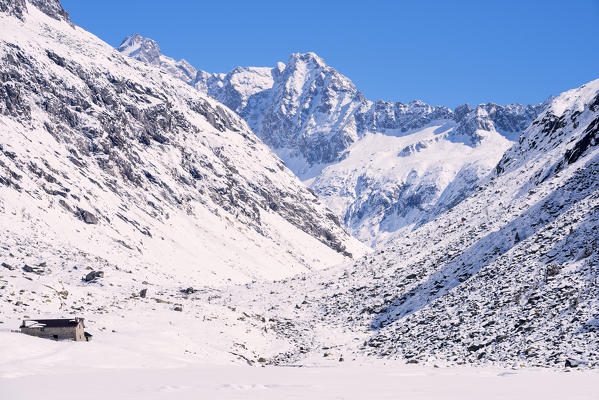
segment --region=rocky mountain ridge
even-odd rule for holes
[[[212,74],[198,70],[195,79],[186,82],[226,105],[240,115],[260,138],[277,154],[296,175],[313,189],[339,217],[358,239],[372,245],[383,244],[392,238],[406,233],[456,204],[468,194],[479,179],[489,173],[504,153],[549,102],[537,105],[499,105],[491,103],[474,106],[464,104],[453,110],[443,106],[432,106],[419,101],[407,103],[368,100],[347,77],[343,76],[314,53],[291,54],[286,64],[278,63],[274,68],[238,67],[226,74]],[[119,49],[127,55],[131,50],[131,38],[127,38]],[[174,69],[172,61],[166,69],[161,61],[144,60],[169,71]],[[155,43],[134,35],[137,41]]]
[[[60,0],[0,0],[0,12],[3,12],[21,19],[27,14],[28,4],[38,9],[47,15],[55,19],[70,22],[70,15],[65,11],[60,2]]]
[[[455,134],[472,145],[480,141],[477,130],[496,131],[513,138],[518,136],[538,114],[544,105],[499,105],[492,103],[483,104],[473,107],[468,104],[461,105],[452,110],[443,106],[431,106],[418,100],[407,103],[368,100],[350,80],[325,63],[323,59],[313,53],[291,54],[286,64],[279,63],[274,68],[264,67],[238,67],[226,74],[220,73],[211,74],[200,70],[190,69],[190,76],[195,72],[196,76],[190,80],[188,75],[184,80],[229,107],[245,119],[256,134],[274,150],[291,149],[298,151],[308,164],[335,162],[348,147],[367,132],[401,134],[422,128],[434,121],[443,120],[454,120],[457,125]],[[163,56],[154,40],[135,34],[125,39],[118,49],[129,56],[163,68],[170,72],[172,68],[161,61]],[[140,47],[152,48],[150,57],[140,57],[136,50]],[[333,141],[335,147],[323,148],[326,141]],[[189,64],[184,60],[176,62],[170,58],[171,62]],[[293,171],[300,176],[302,171]]]
[[[157,66],[166,71],[170,74],[188,83],[195,79],[198,71],[186,61],[182,59],[178,61],[163,55],[157,43],[153,40],[144,38],[139,34],[135,34],[124,41],[117,49],[117,50],[126,55],[137,60],[153,65]]]

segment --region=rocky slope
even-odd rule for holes
[[[360,319],[369,321],[374,336],[366,344],[366,351],[422,360],[439,357],[456,362],[508,362],[556,366],[581,364],[599,366],[597,323],[599,308],[597,288],[598,264],[597,230],[598,226],[599,188],[596,177],[599,172],[599,80],[559,95],[520,137],[518,144],[503,155],[493,175],[477,188],[476,193],[439,218],[415,231],[410,237],[395,242],[392,248],[363,263],[366,268],[369,262],[375,266],[370,285],[360,281],[360,296],[339,296],[363,312]],[[374,301],[365,307],[365,292]]]
[[[506,152],[492,174],[483,181],[472,194],[452,209],[377,252],[339,270],[317,277],[305,276],[273,286],[264,285],[286,300],[276,302],[280,311],[294,316],[298,332],[311,331],[314,335],[299,344],[295,354],[301,357],[303,345],[320,353],[323,349],[344,357],[369,356],[399,358],[415,363],[442,364],[496,364],[505,366],[582,367],[598,368],[599,364],[599,247],[598,242],[599,212],[599,79],[559,96],[538,116],[512,149]],[[323,335],[321,326],[336,330],[336,334]],[[244,287],[236,295],[246,296]]]
[[[15,276],[29,278],[71,272],[73,267],[118,270],[122,265],[139,274],[160,274],[179,281],[210,283],[281,277],[294,273],[326,267],[363,252],[363,247],[346,233],[337,218],[313,195],[251,131],[245,122],[226,107],[158,69],[127,58],[87,32],[72,25],[58,1],[3,2],[0,17],[0,203],[2,232],[0,260],[19,272]]]

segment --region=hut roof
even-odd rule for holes
[[[34,319],[24,320],[22,327],[53,327],[57,328],[68,327],[76,327],[80,322],[83,323],[83,318],[73,318],[71,319]]]

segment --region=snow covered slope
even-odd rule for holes
[[[417,363],[484,364],[566,367],[580,366],[599,367],[599,94],[599,79],[558,96],[535,120],[497,165],[493,173],[482,181],[473,194],[448,211],[353,265],[319,276],[293,280],[270,290],[274,293],[291,286],[291,297],[276,304],[291,313],[295,304],[300,306],[295,315],[299,331],[313,328],[314,347],[323,346],[339,353],[401,358]],[[316,333],[325,326],[338,333],[326,336]]]
[[[456,204],[468,194],[479,178],[486,175],[546,104],[534,106],[484,104],[473,108],[468,105],[459,106],[454,111],[442,106],[434,107],[417,100],[407,104],[368,100],[347,77],[343,76],[314,53],[291,54],[286,64],[280,63],[273,68],[238,67],[226,74],[215,74],[199,71],[190,84],[226,105],[245,119],[253,130],[286,164],[297,176],[312,188],[339,217],[357,238],[372,245],[403,235]],[[166,57],[158,54],[143,60],[171,71],[173,65],[159,61]],[[128,43],[141,41],[139,34],[126,39],[120,50],[129,55]],[[151,39],[143,39],[148,45],[157,48]]]
[[[344,159],[324,169],[322,173],[313,180],[311,187],[321,196],[331,209],[344,217],[345,224],[351,229],[356,237],[368,243],[382,245],[394,237],[406,234],[416,226],[445,211],[467,196],[480,178],[489,172],[496,164],[504,151],[511,146],[511,142],[494,131],[488,132],[477,131],[485,136],[475,147],[465,144],[455,138],[455,123],[449,120],[435,122],[404,137],[370,132],[349,148]]]
[[[57,1],[26,3],[1,1],[3,11],[0,15],[0,201],[2,234],[0,260],[21,269],[24,263],[47,263],[48,270],[68,268],[62,254],[79,254],[78,261],[92,268],[128,266],[129,270],[151,270],[155,273],[204,283],[272,278],[330,266],[364,250],[361,245],[348,235],[335,217],[248,128],[245,122],[224,106],[158,69],[125,57],[94,36],[71,24]]]

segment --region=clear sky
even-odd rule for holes
[[[155,39],[165,54],[177,59],[184,58],[196,67],[211,72],[226,72],[236,66],[272,66],[278,61],[286,61],[290,53],[313,51],[346,76],[369,98],[408,102],[416,98],[435,105],[455,106],[462,103],[476,104],[491,101],[499,103],[534,103],[599,77],[599,0],[485,1],[369,0],[355,1],[299,0],[295,1],[225,0],[105,0],[99,1],[61,0],[74,22],[115,46],[133,32]]]

